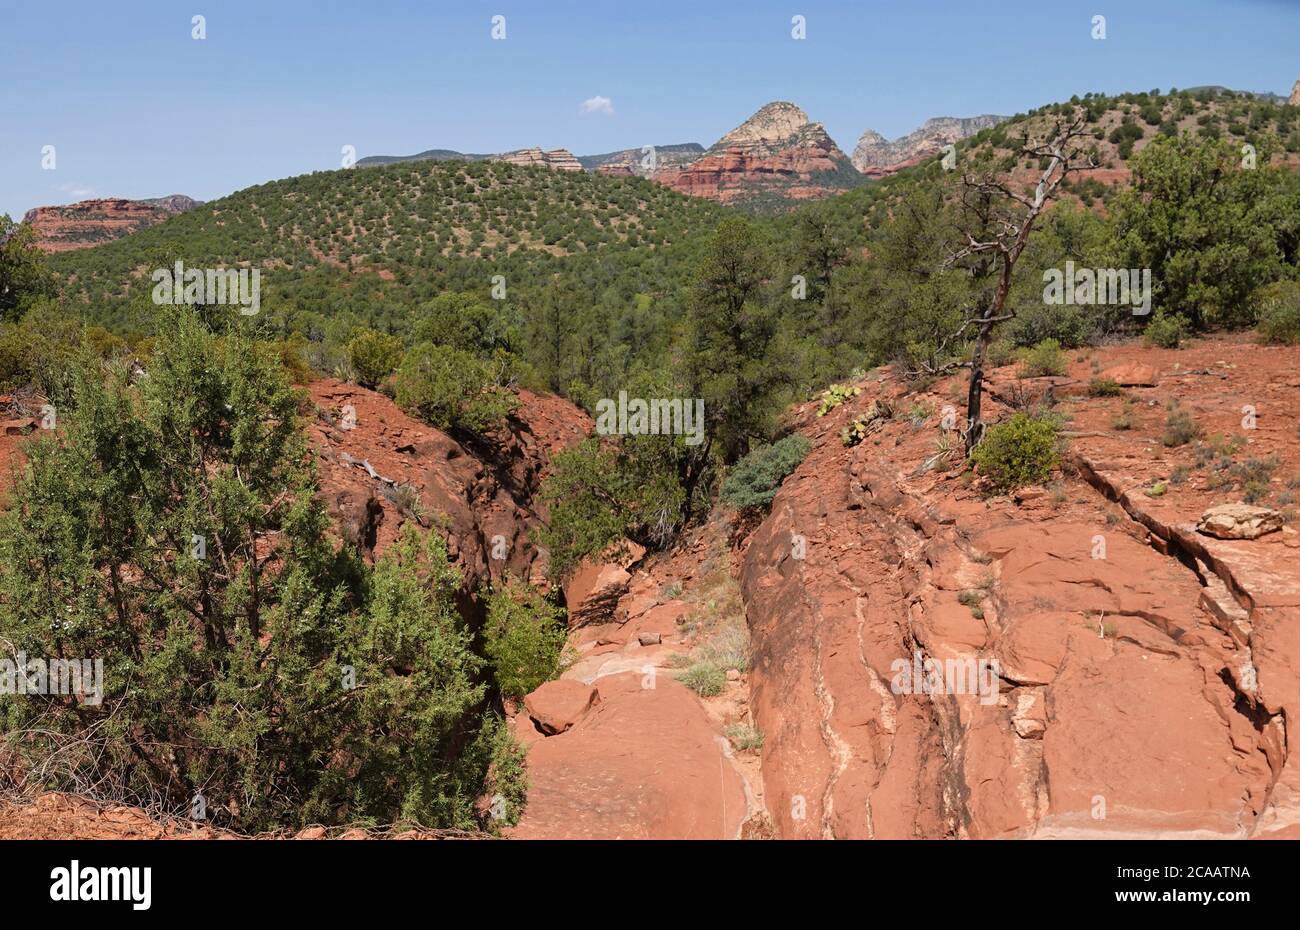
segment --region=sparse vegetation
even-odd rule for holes
[[[822,393],[819,406],[816,413],[817,417],[822,417],[861,393],[861,388],[844,384],[832,384],[827,390]]]
[[[1162,441],[1166,447],[1179,447],[1191,442],[1201,436],[1201,428],[1187,411],[1180,408],[1176,408],[1169,411],[1166,419],[1165,430]]]
[[[750,723],[737,723],[728,726],[724,732],[734,748],[740,752],[750,752],[756,754],[760,752],[764,741],[764,735]]]
[[[970,590],[964,590],[958,596],[958,601],[969,609],[973,617],[977,619],[984,619],[984,612],[982,604],[983,596],[980,591]]]
[[[1229,467],[1228,473],[1242,490],[1244,500],[1248,503],[1254,504],[1262,502],[1268,498],[1271,492],[1271,479],[1280,463],[1275,455],[1264,458],[1253,457],[1243,462],[1236,463]]]

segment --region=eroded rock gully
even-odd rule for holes
[[[724,647],[744,631],[743,612],[731,571],[728,523],[717,517],[673,552],[645,559],[640,549],[588,573],[614,579],[608,585],[568,585],[572,626],[568,642],[575,660],[557,683],[543,685],[512,714],[513,733],[528,747],[529,794],[523,820],[509,835],[518,838],[662,838],[729,839],[766,832],[758,756],[733,747],[727,735],[728,727],[751,722],[745,675],[732,674],[717,694],[701,697],[676,678],[702,649]]]
[[[561,398],[520,391],[520,407],[510,426],[469,448],[447,434],[409,416],[386,396],[334,379],[322,379],[308,387],[317,414],[309,423],[309,434],[317,454],[322,493],[342,534],[372,559],[397,538],[403,523],[412,518],[428,526],[436,514],[451,556],[464,573],[468,590],[500,578],[503,570],[544,583],[547,555],[532,544],[529,532],[546,514],[534,495],[554,451],[581,440],[590,430],[590,420],[582,411]]]

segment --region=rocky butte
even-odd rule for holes
[[[548,167],[556,170],[582,172],[584,167],[569,150],[563,148],[547,151],[537,147],[531,147],[494,156],[489,160],[524,166]]]
[[[725,203],[804,200],[827,196],[859,185],[863,181],[848,159],[829,136],[821,123],[811,122],[805,112],[791,102],[777,101],[764,105],[753,116],[718,140],[701,158],[683,167],[660,170],[654,179],[680,192]]]

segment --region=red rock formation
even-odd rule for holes
[[[61,206],[39,207],[28,211],[22,220],[37,231],[39,238],[37,244],[43,251],[56,252],[85,248],[111,241],[160,222],[196,206],[198,202],[181,194],[149,200],[132,200],[117,198],[88,200]]]
[[[946,467],[933,468],[935,414],[925,431],[898,419],[855,448],[843,448],[836,430],[882,393],[902,403],[904,390],[886,379],[824,419],[802,408],[799,429],[814,440],[814,450],[781,490],[745,553],[742,581],[755,649],[752,699],[756,721],[765,734],[763,771],[766,805],[781,837],[1292,836],[1300,834],[1300,761],[1287,750],[1286,732],[1300,714],[1300,535],[1290,528],[1253,540],[1216,540],[1195,532],[1195,519],[1226,492],[1197,477],[1155,498],[1141,492],[1194,454],[1154,455],[1163,426],[1162,404],[1135,431],[1117,432],[1107,426],[1123,399],[1070,394],[1071,452],[1080,478],[1062,477],[1059,491],[986,499]],[[1241,403],[1284,412],[1300,382],[1293,374],[1300,352],[1209,342],[1184,354],[1128,347],[1098,353],[1100,362],[1159,369],[1159,398],[1182,397],[1209,432],[1241,434]],[[957,668],[997,668],[996,690],[900,688],[898,664],[918,655]],[[1287,475],[1300,467],[1300,446],[1287,422],[1264,426],[1249,437],[1253,456],[1277,455]],[[964,388],[953,380],[905,401],[956,406]],[[994,376],[988,404],[1001,413],[999,399],[1011,371]],[[1082,386],[1093,376],[1085,362],[1069,373]],[[805,538],[806,558],[794,558],[792,533]],[[1223,363],[1250,353],[1250,365]]]
[[[681,193],[725,203],[735,203],[754,199],[764,193],[771,193],[792,200],[814,199],[840,193],[845,187],[818,182],[813,175],[823,172],[834,172],[847,164],[842,155],[823,147],[784,150],[769,158],[750,156],[738,150],[728,150],[719,155],[709,155],[685,168],[658,172],[653,179]]]
[[[561,398],[520,391],[520,408],[510,430],[498,430],[484,446],[471,451],[444,433],[409,416],[385,396],[332,378],[310,384],[311,399],[325,414],[310,424],[309,435],[318,453],[321,489],[344,536],[358,543],[371,559],[396,538],[403,523],[414,516],[403,493],[418,499],[424,525],[445,525],[450,554],[465,572],[468,587],[499,577],[505,568],[541,581],[547,557],[532,544],[528,533],[541,517],[532,497],[554,452],[583,439],[590,430],[590,421],[582,411]],[[505,558],[494,557],[494,549],[505,553]]]
[[[1180,836],[1300,838],[1300,756],[1292,749],[1300,706],[1300,538],[1293,523],[1253,539],[1219,539],[1197,530],[1202,513],[1243,496],[1186,446],[1167,450],[1161,442],[1168,399],[1177,399],[1206,433],[1242,439],[1239,458],[1277,459],[1265,496],[1281,509],[1288,478],[1300,473],[1300,442],[1289,414],[1300,391],[1300,348],[1261,347],[1241,338],[1194,340],[1178,352],[1124,344],[1072,360],[1065,376],[1050,381],[1061,412],[1069,415],[1068,470],[1050,486],[991,498],[934,453],[944,406],[959,406],[965,385],[952,377],[917,395],[879,371],[860,383],[863,393],[822,419],[808,403],[794,410],[791,423],[814,442],[809,456],[781,488],[766,520],[732,554],[722,511],[673,552],[641,559],[611,613],[569,632],[577,661],[513,712],[512,729],[528,749],[529,799],[517,837],[993,837]],[[542,468],[542,453],[582,436],[588,424],[553,398],[524,397],[517,454],[496,459],[505,478],[481,474],[478,455],[401,416],[384,397],[325,381],[311,389],[322,408],[354,403],[356,430],[318,427],[323,470],[342,484],[368,471],[336,460],[375,448],[374,470],[458,491],[470,515],[448,503],[462,552],[479,547],[492,513],[527,522],[528,506],[498,493]],[[693,653],[735,567],[752,644],[752,668],[729,676],[721,694],[701,699],[674,679],[683,657]],[[932,411],[921,427],[897,416],[854,448],[843,447],[838,430],[882,396],[898,411],[920,403]],[[1024,384],[1011,367],[990,372],[985,409],[1001,418]],[[729,747],[721,734],[739,722],[762,731],[761,763]],[[85,824],[28,811],[29,835],[79,835]],[[947,663],[948,679],[935,689],[900,677],[916,661]],[[1131,383],[1127,397],[1088,397],[1094,369]],[[1127,399],[1134,400],[1131,431],[1109,427]],[[159,835],[139,823],[125,835]]]

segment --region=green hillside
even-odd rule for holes
[[[1293,164],[1300,163],[1300,108],[1286,105],[1285,98],[1212,87],[1182,90],[1135,92],[1116,95],[1088,94],[1022,113],[957,143],[958,169],[980,158],[993,158],[997,168],[1027,182],[1036,176],[1036,164],[1015,154],[1021,138],[1042,132],[1053,119],[1081,106],[1102,169],[1072,182],[1068,200],[1100,208],[1113,193],[1128,186],[1131,178],[1130,161],[1158,136],[1189,135],[1198,139],[1221,140],[1241,146],[1249,142],[1262,152],[1270,151]],[[850,241],[865,245],[871,231],[884,227],[903,192],[942,176],[938,156],[881,181],[824,201],[805,204],[783,223],[796,224],[798,212],[830,216]]]
[[[597,289],[617,279],[655,290],[669,282],[677,248],[692,232],[716,222],[723,208],[674,193],[642,179],[607,177],[493,163],[423,162],[307,175],[247,188],[131,237],[98,248],[52,257],[51,265],[67,277],[66,297],[86,306],[89,317],[120,329],[143,325],[131,308],[148,286],[147,271],[180,259],[193,268],[249,264],[263,268],[264,305],[280,311],[309,308],[327,314],[344,308],[378,325],[401,327],[401,309],[448,290],[488,293],[492,275],[504,275],[509,289],[527,290],[565,268]]]

